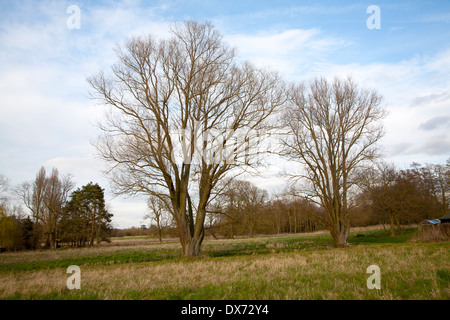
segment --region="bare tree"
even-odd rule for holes
[[[151,212],[150,214],[145,216],[145,219],[150,219],[155,221],[158,233],[158,237],[160,242],[162,242],[162,232],[165,225],[165,213],[169,212],[170,207],[168,208],[167,209],[166,203],[159,198],[153,195],[152,194],[148,200],[147,205]]]
[[[188,21],[171,29],[173,37],[167,40],[157,40],[152,36],[129,39],[124,46],[117,47],[119,62],[113,66],[111,74],[107,75],[102,73],[89,79],[93,91],[92,95],[102,103],[111,107],[104,122],[99,125],[103,133],[96,145],[100,156],[112,165],[108,173],[114,184],[116,193],[134,195],[139,194],[154,195],[164,201],[169,200],[184,254],[188,256],[198,256],[204,236],[204,225],[207,207],[211,194],[219,181],[234,169],[246,165],[254,165],[262,130],[268,129],[268,118],[285,100],[285,93],[276,74],[255,67],[248,63],[240,64],[235,63],[235,53],[222,40],[221,36],[211,24]]]
[[[370,212],[374,217],[382,218],[384,224],[389,219],[390,229],[390,235],[395,237],[395,224],[400,232],[402,224],[418,223],[424,219],[438,218],[442,213],[443,204],[445,203],[445,199],[440,198],[443,196],[441,188],[445,186],[439,175],[439,172],[435,172],[434,165],[427,165],[423,167],[417,163],[413,163],[411,169],[401,170],[396,170],[392,164],[383,163],[379,163],[375,168],[367,169],[360,173],[358,179],[362,190],[361,197],[366,210]]]
[[[288,221],[289,233],[297,233],[299,228],[303,231],[312,231],[321,226],[322,225],[327,225],[327,220],[322,211],[324,211],[317,207],[316,203],[313,203],[303,196],[302,190],[297,190],[296,185],[294,185],[287,188],[277,196],[282,200],[278,202],[278,206],[282,206]]]
[[[441,214],[444,215],[448,212],[449,208],[450,188],[450,158],[446,164],[427,164],[423,170],[429,172],[430,177],[433,182],[433,190],[438,200],[442,205],[442,209]]]
[[[236,180],[231,186],[234,190],[235,196],[237,200],[237,204],[238,210],[242,212],[244,219],[245,226],[247,227],[251,237],[255,236],[254,235],[254,230],[256,225],[263,220],[262,215],[263,209],[268,200],[268,193],[266,190],[258,188],[257,186],[248,181],[242,180]]]
[[[58,229],[57,231],[58,222],[62,214],[63,208],[65,205],[69,196],[70,191],[74,188],[75,185],[70,176],[66,176],[60,177],[58,170],[53,168],[50,176],[46,180],[46,185],[44,202],[47,212],[46,221],[49,227],[48,231],[50,238],[49,242],[50,242],[52,248],[55,248],[58,240]]]
[[[225,179],[220,182],[221,188],[216,193],[213,200],[211,200],[208,206],[208,212],[207,216],[209,221],[208,227],[210,232],[215,236],[213,229],[216,228],[223,234],[232,240],[236,234],[243,230],[237,230],[238,227],[242,228],[244,224],[242,217],[242,213],[238,208],[238,204],[237,193],[232,186],[233,186],[236,180],[234,179]]]
[[[46,186],[46,172],[44,167],[41,167],[35,179],[32,183],[28,182],[25,182],[18,186],[16,192],[23,202],[27,208],[31,211],[31,215],[32,219],[36,224],[36,226],[46,220],[44,198]],[[39,242],[40,234],[41,230],[37,230],[41,228],[36,228],[35,232],[36,242]]]
[[[382,218],[384,224],[387,218],[389,220],[390,228],[390,236],[395,237],[395,222],[397,222],[397,227],[400,228],[399,217],[399,213],[402,207],[405,208],[406,204],[399,201],[395,186],[398,180],[399,175],[394,164],[383,162],[378,162],[375,167],[359,170],[355,176],[357,177],[359,187],[360,187],[371,205],[373,211]]]
[[[34,221],[42,223],[44,227],[44,231],[47,237],[46,244],[52,249],[56,248],[58,234],[57,233],[57,226],[70,191],[75,185],[70,176],[66,176],[60,177],[58,170],[53,168],[51,175],[47,178],[45,168],[41,167],[33,183],[26,182],[20,185],[17,189],[18,196],[20,196],[26,207],[30,209]]]
[[[350,79],[342,80],[337,78],[332,81],[317,78],[309,87],[303,84],[294,86],[290,92],[290,105],[283,117],[283,122],[290,134],[281,139],[283,147],[281,154],[289,159],[302,163],[305,167],[304,171],[293,175],[297,179],[301,179],[308,184],[308,188],[304,190],[305,195],[322,206],[327,214],[327,224],[336,245],[341,246],[346,245],[349,231],[348,209],[349,205],[349,192],[353,184],[351,177],[354,170],[373,160],[377,155],[376,143],[383,135],[383,130],[379,122],[386,114],[381,107],[381,97],[376,92],[361,89]]]
[[[268,200],[268,191],[259,188],[249,181],[236,179],[229,182],[215,203],[218,219],[216,223],[226,230],[230,238],[233,238],[236,231],[242,234],[247,233],[252,237],[254,236],[255,227],[260,224],[264,224],[264,218],[263,214]]]

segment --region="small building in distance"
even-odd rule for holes
[[[440,223],[450,223],[450,212],[447,213],[443,216],[438,219],[439,221],[440,219]]]

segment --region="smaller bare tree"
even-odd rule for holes
[[[384,117],[385,112],[381,107],[381,96],[375,92],[359,88],[351,78],[344,80],[336,78],[332,82],[325,79],[317,79],[308,86],[302,84],[293,86],[290,92],[290,106],[284,114],[283,123],[289,134],[281,139],[283,150],[280,154],[291,160],[299,162],[304,165],[304,171],[292,174],[295,180],[300,179],[309,186],[303,190],[305,196],[323,207],[327,216],[327,224],[336,245],[341,246],[346,245],[350,227],[348,215],[349,203],[349,195],[354,184],[351,179],[352,173],[357,169],[374,160],[378,156],[376,145],[383,135],[383,129],[379,121]]]
[[[158,233],[159,242],[162,242],[162,234],[163,230],[167,225],[168,217],[167,213],[168,213],[170,208],[167,203],[165,203],[162,199],[152,195],[148,198],[147,205],[151,213],[143,217],[146,219],[150,219],[150,221],[155,221]]]
[[[444,215],[447,213],[450,208],[449,204],[450,202],[450,158],[446,164],[430,164],[426,165],[426,169],[429,173],[433,182],[433,190],[438,200],[441,204],[442,210],[441,214]]]
[[[57,225],[70,192],[75,186],[69,175],[61,177],[57,169],[53,168],[51,175],[47,178],[45,168],[41,167],[33,183],[26,182],[21,184],[16,191],[27,208],[31,211],[31,215],[34,221],[43,224],[46,237],[46,245],[53,249],[56,249],[57,239]]]
[[[395,237],[395,223],[397,220],[397,226],[399,229],[398,204],[398,200],[394,191],[394,186],[399,176],[394,164],[384,162],[380,162],[373,167],[358,171],[355,176],[358,181],[358,184],[370,202],[373,209],[383,220],[383,224],[386,219],[388,219],[390,224],[390,236]],[[402,203],[400,206],[404,206]]]

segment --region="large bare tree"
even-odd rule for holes
[[[171,28],[172,38],[158,41],[154,36],[132,38],[117,48],[118,63],[113,66],[109,74],[101,73],[89,79],[93,92],[93,97],[111,107],[100,127],[103,134],[96,144],[100,156],[111,164],[109,175],[118,194],[136,195],[140,194],[153,195],[168,203],[177,225],[180,240],[185,256],[197,256],[204,236],[204,224],[207,204],[217,183],[234,168],[254,164],[262,131],[267,129],[269,116],[285,101],[285,91],[277,74],[259,69],[248,63],[235,63],[235,52],[224,43],[220,34],[212,24],[189,21]]]
[[[283,150],[281,154],[290,159],[304,164],[304,170],[293,174],[295,178],[303,180],[307,187],[303,191],[308,198],[318,203],[326,210],[326,224],[329,229],[335,243],[339,246],[346,245],[350,227],[348,218],[349,200],[349,192],[354,183],[351,178],[354,171],[374,159],[377,155],[377,149],[376,144],[384,134],[380,121],[386,113],[381,106],[381,96],[374,91],[361,89],[353,80],[335,78],[332,82],[322,78],[314,81],[309,85],[302,84],[293,86],[290,92],[290,104],[283,117],[283,122],[288,131],[287,135],[281,139]]]

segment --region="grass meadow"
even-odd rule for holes
[[[412,241],[415,229],[410,227],[392,239],[385,230],[352,230],[349,240],[352,245],[345,248],[335,248],[328,233],[264,236],[252,238],[227,240],[204,240],[201,257],[188,258],[181,256],[181,246],[175,239],[167,240],[161,244],[148,237],[129,237],[113,239],[111,243],[89,248],[49,250],[0,254],[0,299],[29,300],[66,299],[135,300],[139,299],[178,300],[239,300],[319,300],[323,299],[368,300],[376,299],[391,300],[448,300],[450,296],[450,275],[449,242],[424,242]],[[66,283],[69,276],[66,272],[69,265],[78,265],[81,271],[81,289],[68,290]],[[367,289],[367,280],[371,275],[366,272],[370,265],[379,265],[381,276],[381,289]]]

